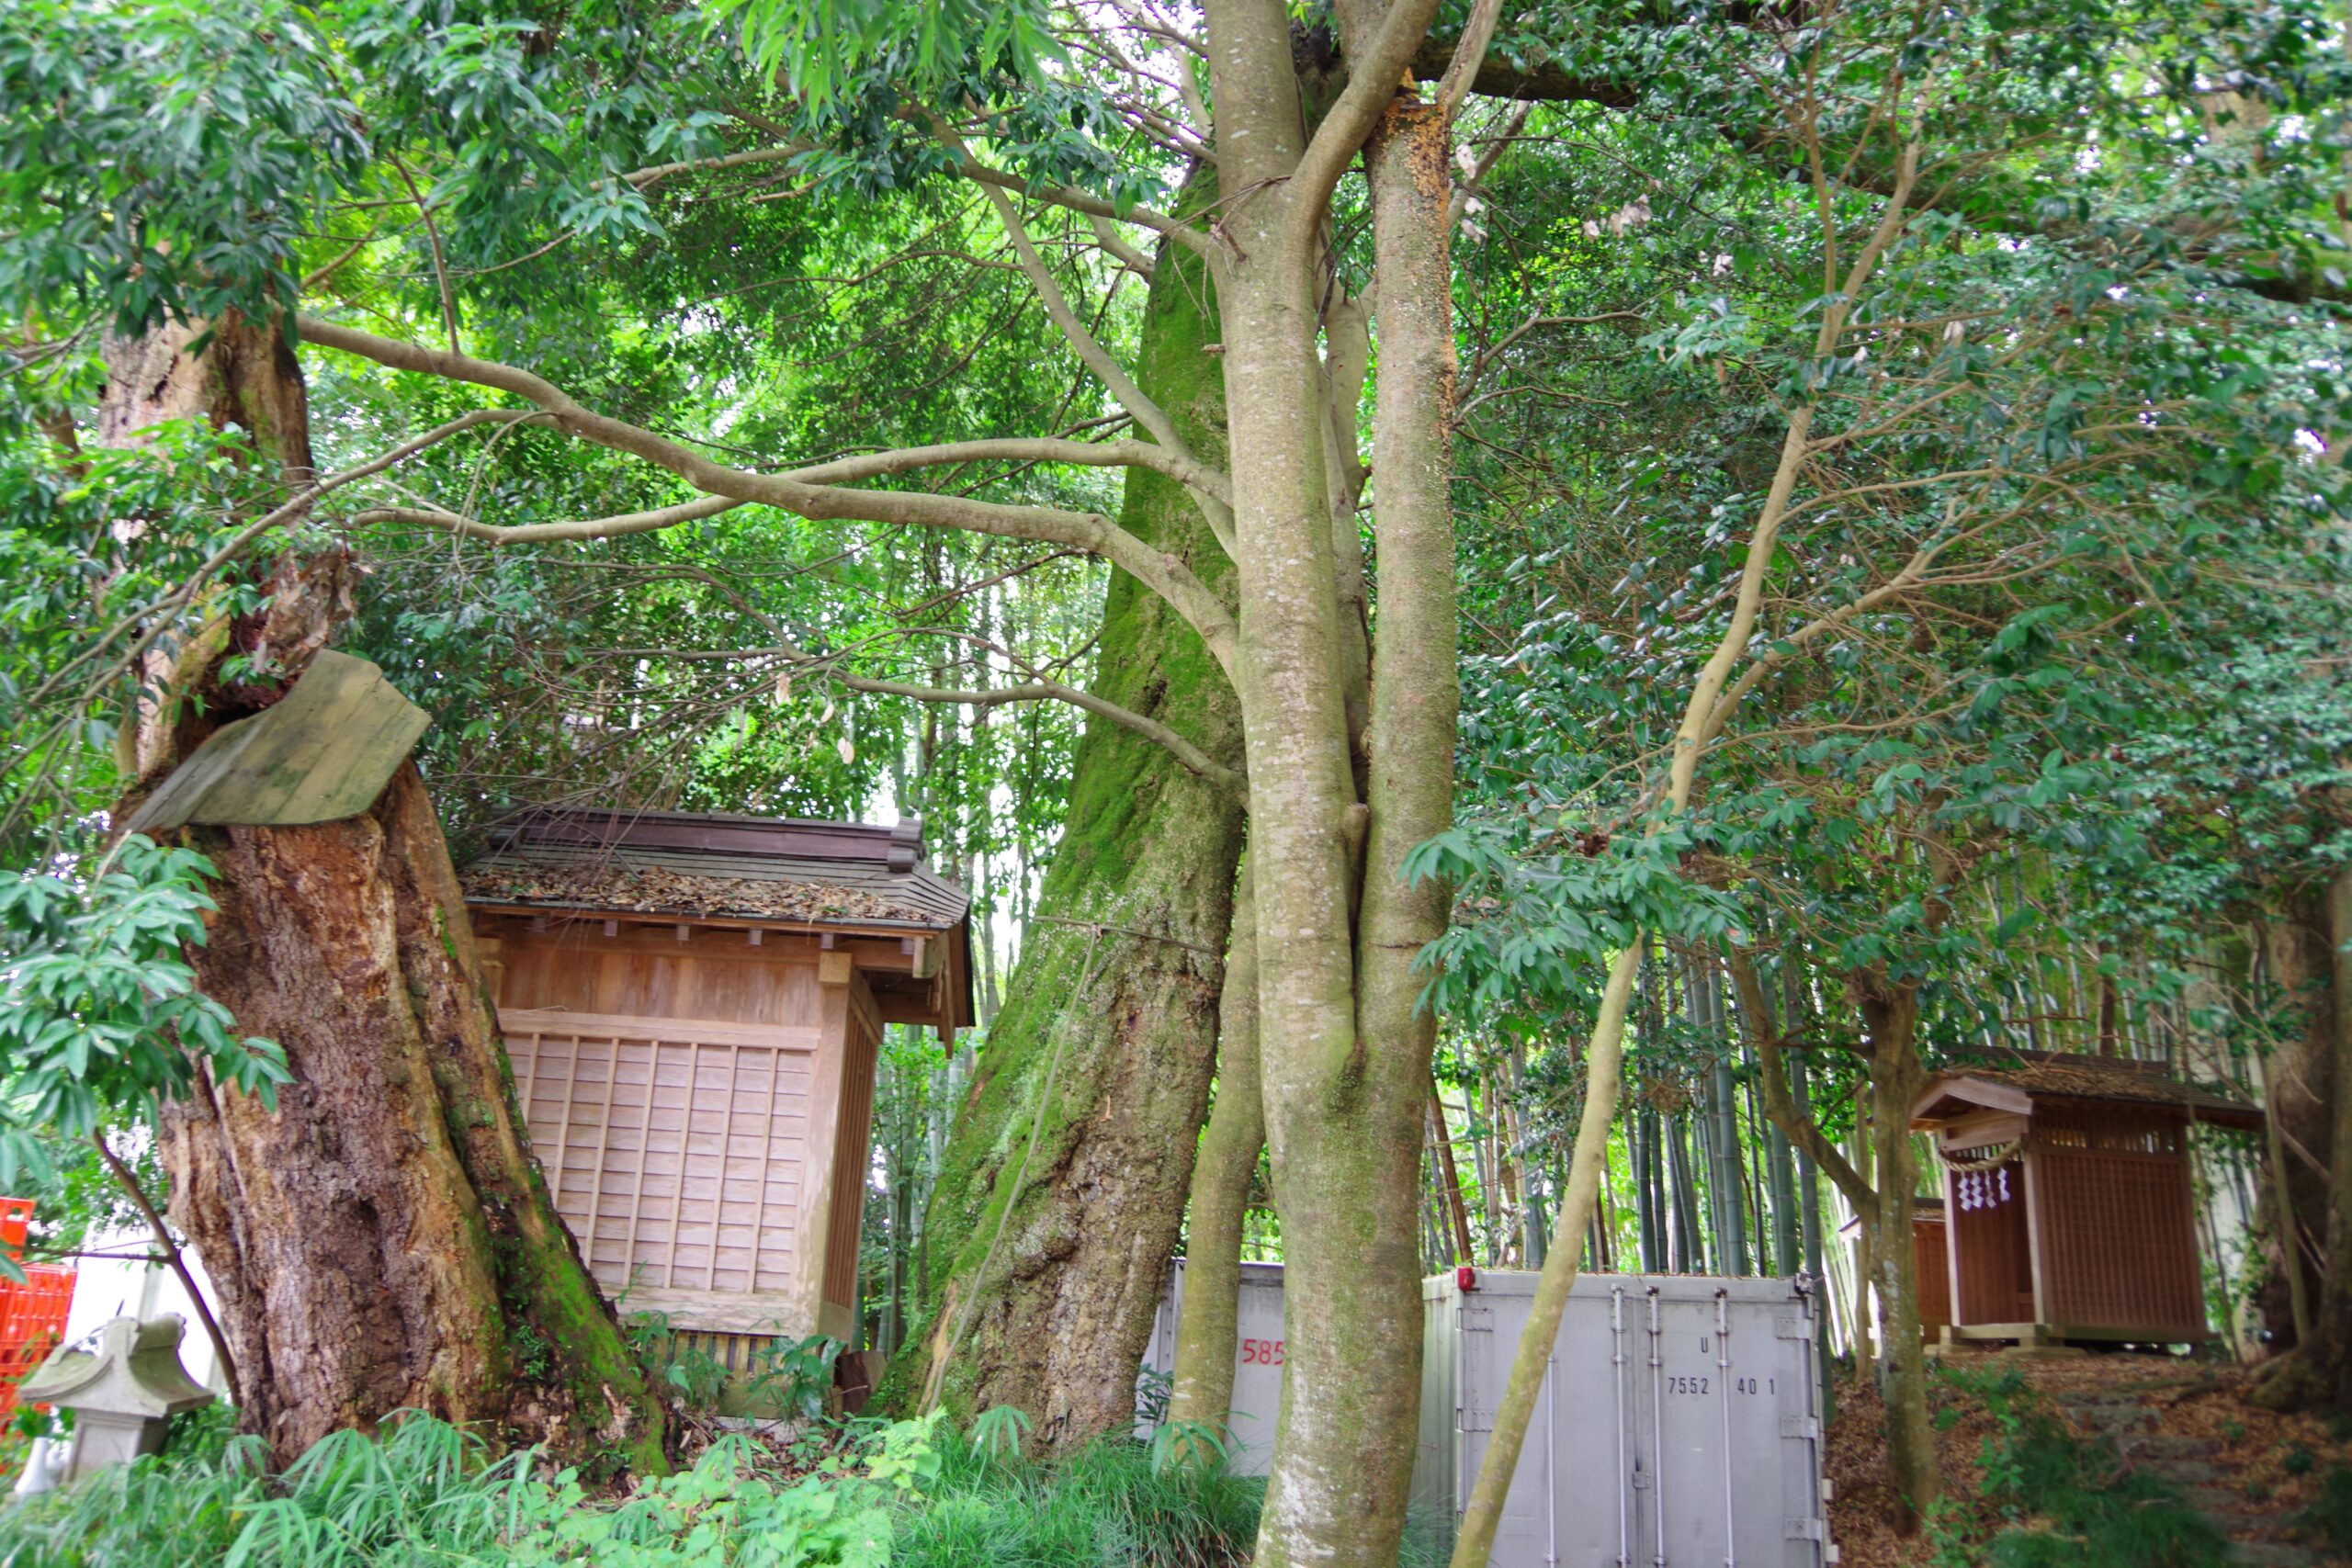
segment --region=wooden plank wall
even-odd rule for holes
[[[2012,1158],[1994,1171],[1949,1173],[1945,1217],[1951,1227],[1952,1321],[1962,1325],[2028,1323],[2035,1320],[2025,1173],[2021,1160]]]
[[[2086,1109],[2044,1105],[2037,1108],[2030,1156],[2035,1161],[2037,1222],[2041,1229],[2045,1314],[2055,1326],[2139,1331],[2152,1338],[2188,1342],[2206,1335],[2199,1260],[2187,1164],[2185,1125],[2179,1119],[2106,1108]]]
[[[1922,1337],[1931,1342],[1940,1337],[1940,1330],[1951,1323],[1951,1294],[1945,1221],[1939,1216],[1917,1216],[1914,1222],[1915,1267]]]
[[[822,1301],[855,1311],[860,1304],[857,1278],[863,1212],[869,1178],[871,1127],[878,1044],[877,1032],[858,1011],[852,1010],[842,1092],[841,1117],[836,1133]]]
[[[508,930],[499,955],[504,971],[498,994],[502,1010],[553,1009],[609,1016],[708,1020],[733,1024],[767,1024],[817,1028],[822,1018],[814,954],[794,961],[748,946],[744,932],[688,929],[689,940],[680,941],[668,927],[624,927],[610,938],[585,923],[538,934]]]
[[[798,1271],[797,1232],[808,1157],[809,1091],[820,1036],[815,1029],[745,1028],[707,1021],[620,1017],[542,1010],[501,1013],[531,1137],[558,1208],[576,1235],[593,1273],[608,1294],[659,1303],[667,1292],[788,1293]]]

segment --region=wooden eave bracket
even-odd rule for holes
[[[2032,1098],[2027,1091],[2009,1086],[1959,1076],[1939,1077],[1925,1085],[1912,1110],[1912,1126],[1915,1131],[1931,1131],[1950,1117],[1928,1115],[1929,1110],[1941,1100],[1951,1099],[1995,1110],[2030,1116],[2032,1111]]]

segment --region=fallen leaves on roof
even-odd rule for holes
[[[817,922],[872,920],[936,925],[936,917],[917,907],[866,890],[815,882],[687,874],[665,868],[605,861],[558,866],[514,863],[494,857],[469,867],[460,876],[467,897],[475,901],[707,918],[726,916]]]
[[[2082,1055],[2050,1055],[2008,1066],[1960,1065],[1951,1069],[1951,1074],[2007,1084],[2032,1094],[2124,1100],[2177,1105],[2198,1111],[2243,1112],[2254,1110],[2250,1101],[2227,1085],[2192,1082],[2127,1061]]]

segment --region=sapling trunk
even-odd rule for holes
[[[1264,1140],[1265,1122],[1260,1080],[1255,918],[1250,871],[1245,860],[1237,892],[1220,1006],[1216,1093],[1194,1168],[1191,1190],[1185,1289],[1178,1321],[1173,1376],[1168,1412],[1169,1421],[1215,1428],[1225,1427],[1231,1405],[1236,1363],[1240,1258],[1246,1213]]]

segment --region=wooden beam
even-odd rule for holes
[[[1946,1097],[1973,1104],[2030,1116],[2033,1099],[2024,1090],[2004,1084],[1968,1077],[1963,1073],[1939,1074],[1928,1080],[1910,1111],[1915,1130],[1929,1130],[1939,1119],[1927,1116],[1929,1108]]]
[[[895,946],[910,933],[910,923],[852,920],[819,921],[811,919],[715,914],[690,916],[690,922],[699,930],[741,931],[758,928],[772,933],[833,937],[839,940],[878,940]],[[559,924],[598,923],[614,918],[625,924],[667,925],[679,919],[679,911],[616,909],[513,902],[483,897],[469,897],[466,905],[478,920],[494,916],[556,920]],[[928,930],[915,929],[913,935],[932,934]]]
[[[1960,1150],[2004,1143],[2023,1137],[2030,1125],[2030,1119],[2009,1111],[1987,1110],[1965,1114],[1938,1125],[1939,1150]]]
[[[902,950],[899,937],[878,938],[838,933],[829,950],[817,933],[759,927],[760,941],[752,942],[744,927],[686,922],[687,937],[679,939],[675,917],[616,920],[614,934],[605,934],[603,919],[561,919],[534,927],[528,918],[514,918],[503,926],[498,916],[477,915],[477,930],[484,934],[502,932],[540,947],[570,953],[629,953],[678,954],[683,940],[690,950],[718,949],[717,955],[738,961],[814,963],[820,952],[837,952],[850,957],[860,970],[882,975],[909,975],[912,961]]]

